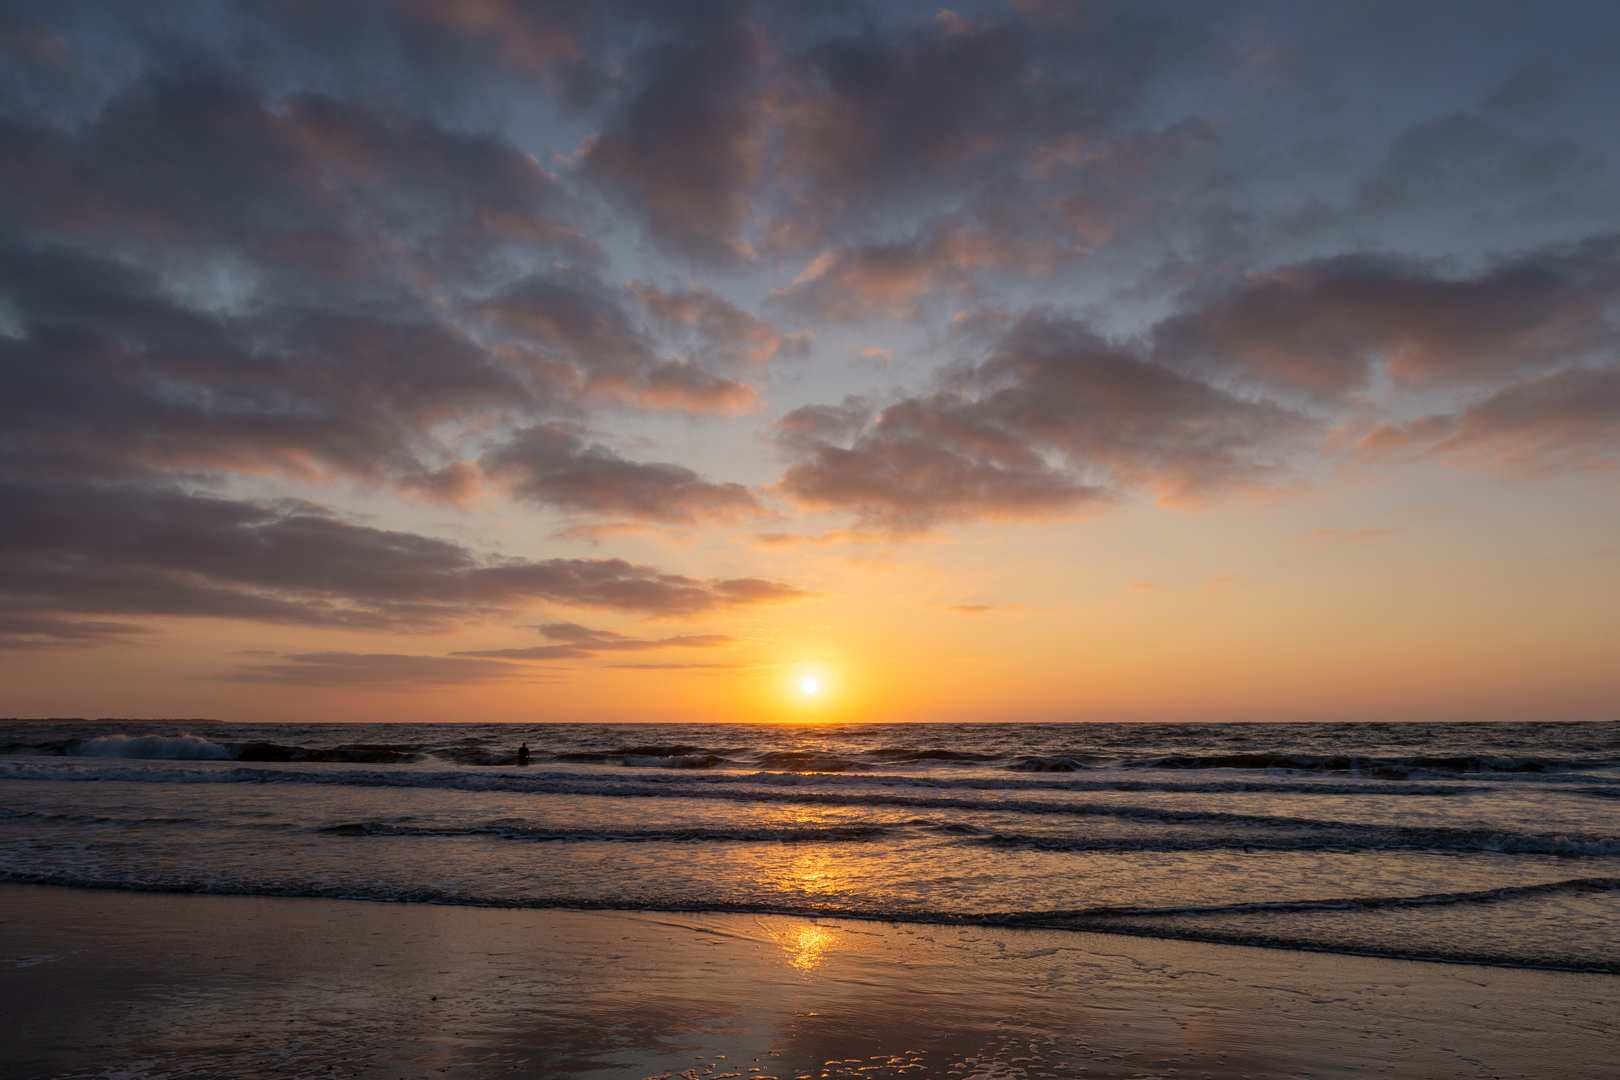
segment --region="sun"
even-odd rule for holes
[[[806,677],[800,684],[801,691],[806,695],[813,695],[817,693],[819,689],[819,682],[814,678]]]

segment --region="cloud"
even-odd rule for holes
[[[603,665],[610,668],[621,670],[651,670],[655,671],[674,670],[706,670],[727,671],[746,670],[754,665],[740,664],[708,663],[627,663]]]
[[[884,543],[896,539],[895,534],[888,532],[865,532],[848,529],[834,529],[815,535],[784,533],[751,533],[746,537],[749,543],[762,548],[783,548],[801,545],[812,546],[824,546],[836,543]]]
[[[697,340],[697,346],[704,356],[724,362],[762,365],[775,358],[807,356],[810,336],[808,332],[784,334],[769,323],[717,297],[701,286],[667,291],[633,279],[629,284],[630,291],[664,324],[689,331]]]
[[[780,420],[781,445],[801,449],[801,459],[784,471],[779,491],[805,509],[854,511],[858,528],[879,527],[901,532],[923,530],[939,522],[983,517],[1026,518],[1061,516],[1108,498],[1104,489],[1086,484],[1062,468],[1051,465],[1017,433],[998,427],[992,418],[983,417],[976,401],[961,394],[942,393],[896,403],[860,425],[848,446],[815,436],[818,419],[814,405],[792,411]]]
[[[950,388],[900,401],[876,413],[856,398],[837,406],[807,406],[789,413],[779,422],[778,445],[796,461],[784,473],[779,489],[805,508],[853,511],[858,526],[917,531],[940,522],[981,518],[1048,518],[1108,505],[1132,487],[1150,486],[1165,503],[1195,504],[1236,489],[1274,483],[1287,471],[1275,456],[1307,430],[1305,419],[1275,404],[1241,399],[1103,339],[1084,323],[1036,310],[1010,323],[993,343],[989,357],[952,375]]]
[[[441,40],[447,33],[473,44],[482,56],[493,53],[504,65],[540,78],[554,94],[578,102],[594,96],[605,80],[592,46],[601,47],[588,16],[593,5],[580,3],[525,4],[516,0],[393,0],[393,7],[407,20],[419,23],[430,32],[423,36]]]
[[[855,245],[822,254],[808,264],[791,285],[772,292],[770,302],[794,312],[843,322],[877,316],[904,318],[918,313],[923,298],[943,288],[962,295],[976,291],[976,272],[1014,268],[1027,275],[1049,270],[1065,253],[1051,240],[1000,236],[970,226],[938,224],[903,242]]]
[[[948,604],[930,603],[923,606],[930,608],[965,616],[978,616],[1000,611],[1006,611],[1025,610],[1025,605],[1008,602],[999,603],[957,604]]]
[[[231,254],[251,261],[254,279],[270,275],[283,292],[386,283],[396,291],[412,289],[404,270],[433,277],[484,270],[484,258],[510,245],[547,245],[576,259],[596,258],[600,251],[576,230],[577,210],[557,178],[504,138],[452,131],[393,107],[306,93],[273,98],[224,79],[149,79],[128,83],[81,127],[14,119],[0,125],[0,207],[11,216],[78,237],[120,243],[159,257],[183,249],[193,256]]]
[[[618,559],[494,559],[445,540],[347,523],[305,504],[260,505],[132,484],[69,484],[0,481],[0,518],[27,524],[0,532],[0,611],[7,616],[74,621],[79,616],[203,616],[400,633],[436,633],[544,604],[671,617],[807,598],[811,594],[792,585],[753,578],[697,579]]]
[[[1161,323],[1154,331],[1155,354],[1163,361],[1186,367],[1236,367],[1260,379],[1325,395],[1337,395],[1365,387],[1380,367],[1399,385],[1482,382],[1613,351],[1620,340],[1616,303],[1620,300],[1620,236],[1607,236],[1497,259],[1470,277],[1447,277],[1435,263],[1389,255],[1344,255],[1253,273],[1233,288]]]
[[[1566,137],[1524,136],[1470,113],[1457,112],[1419,123],[1395,137],[1380,170],[1363,184],[1356,201],[1358,211],[1417,210],[1462,200],[1479,208],[1493,199],[1516,196],[1545,199],[1547,192],[1571,183],[1594,179],[1602,173],[1602,160]],[[1523,70],[1515,92],[1504,86],[1507,96],[1492,99],[1500,105],[1530,104],[1535,74]]]
[[[515,338],[519,349],[510,354],[522,358],[536,376],[591,397],[696,413],[737,414],[752,409],[757,399],[754,389],[736,380],[715,375],[698,364],[680,359],[658,358],[651,336],[631,318],[623,302],[628,298],[585,271],[571,269],[527,276],[477,305],[477,310]]]
[[[1426,457],[1449,465],[1468,466],[1521,479],[1536,479],[1567,471],[1609,471],[1620,467],[1620,367],[1572,368],[1509,384],[1455,414],[1431,414],[1403,423],[1374,426],[1359,442],[1356,448],[1367,458]]]
[[[246,666],[221,677],[223,681],[324,687],[389,684],[398,685],[477,685],[508,680],[524,673],[523,667],[498,661],[434,656],[379,653],[367,654],[334,651],[287,655],[285,663]]]
[[[508,280],[513,253],[561,255],[588,265],[599,253],[568,224],[578,207],[556,178],[504,138],[451,130],[393,107],[305,93],[275,98],[222,79],[171,80],[136,77],[76,128],[11,114],[0,125],[0,272],[1,443],[9,454],[80,475],[128,476],[171,468],[283,474],[319,482],[345,476],[419,498],[464,505],[480,497],[480,475],[449,435],[474,419],[556,413],[593,399],[733,415],[756,406],[753,388],[681,360],[664,358],[625,308],[634,298],[578,266]],[[716,308],[705,325],[737,331],[740,311]],[[491,323],[518,333],[518,341],[491,349],[485,337]]]
[[[573,623],[552,623],[538,627],[541,636],[560,644],[506,649],[456,652],[452,655],[494,658],[522,661],[588,659],[603,653],[652,651],[673,648],[712,648],[735,644],[736,638],[725,634],[680,635],[655,639],[631,638],[612,631],[595,630]]]
[[[125,640],[134,635],[147,632],[147,628],[130,623],[58,617],[31,613],[16,614],[0,611],[0,650],[30,651],[66,647],[81,647]]]
[[[0,336],[0,373],[9,391],[0,397],[0,442],[13,455],[82,463],[81,468],[113,474],[173,466],[285,473],[308,478],[336,475],[433,487],[433,475],[450,463],[429,429],[471,411],[532,405],[535,400],[518,379],[452,325],[393,314],[270,305],[238,314],[202,312],[164,295],[159,276],[57,246],[10,243],[0,233],[0,292],[11,302],[17,332]],[[454,496],[461,486],[453,473],[441,490]]]
[[[554,539],[571,540],[582,540],[594,545],[599,545],[606,540],[616,536],[649,532],[653,527],[641,522],[601,522],[575,525],[559,529],[550,534]]]
[[[703,520],[733,520],[740,516],[763,512],[754,494],[738,483],[714,484],[685,467],[666,463],[640,463],[624,459],[601,445],[587,444],[576,427],[551,425],[525,428],[483,458],[482,468],[516,498],[573,512],[613,515],[668,524],[691,525]]]
[[[755,73],[764,45],[756,25],[731,4],[664,6],[648,28],[657,36],[632,60],[637,82],[584,152],[581,170],[639,216],[651,241],[672,253],[708,260],[731,261],[753,254],[742,232],[754,208],[753,190],[761,178],[766,143]]]
[[[1038,148],[1066,134],[1102,142],[1130,111],[1166,37],[1171,21],[1100,9],[1082,24],[1033,26],[1017,18],[968,20],[943,12],[935,20],[910,20],[877,33],[871,25],[839,29],[790,55],[772,81],[766,104],[781,147],[776,176],[785,193],[784,204],[766,228],[774,244],[802,247],[896,209],[938,205],[954,195],[1012,189],[1019,202],[1022,166]]]
[[[1563,78],[1544,60],[1534,60],[1526,63],[1500,85],[1484,102],[1485,111],[1519,115],[1534,115],[1542,112],[1557,100],[1563,87]]]

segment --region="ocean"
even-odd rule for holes
[[[0,881],[153,892],[301,896],[480,907],[787,914],[893,922],[1070,930],[1477,964],[1620,973],[1620,723],[1383,723],[683,725],[671,724],[229,724],[206,721],[9,721],[0,727]],[[529,745],[530,764],[516,764],[519,742]]]

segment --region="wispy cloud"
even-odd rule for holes
[[[538,627],[541,637],[558,643],[548,645],[502,649],[458,652],[452,655],[526,661],[588,659],[604,653],[649,651],[676,648],[715,648],[735,644],[737,639],[727,634],[691,634],[652,639],[631,638],[613,631],[595,630],[573,623],[551,623]]]

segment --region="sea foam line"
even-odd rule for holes
[[[1538,968],[1620,974],[1620,960],[1541,954],[1516,954],[1499,949],[1469,951],[1443,946],[1430,949],[1405,945],[1384,948],[1364,942],[1349,943],[1303,933],[1261,933],[1251,928],[1231,929],[1191,924],[1177,915],[1262,912],[1371,911],[1390,907],[1504,902],[1562,893],[1595,893],[1620,889],[1620,878],[1580,879],[1467,893],[1295,902],[1262,902],[1207,908],[1096,908],[1071,911],[991,912],[954,912],[931,909],[821,903],[674,900],[650,897],[492,897],[435,886],[385,887],[351,884],[209,882],[148,877],[136,880],[36,871],[0,871],[0,881],[141,892],[342,899],[391,903],[409,902],[480,908],[778,915],[1004,929],[1041,929],[1240,944],[1260,947],[1481,965]]]
[[[380,772],[354,769],[279,770],[237,767],[229,769],[164,770],[170,782],[306,783],[487,792],[494,791],[621,798],[687,798],[768,805],[879,806],[926,810],[1104,817],[1161,825],[1232,825],[1303,831],[1319,847],[1407,850],[1426,849],[1600,857],[1620,857],[1620,837],[1573,834],[1527,834],[1488,829],[1398,826],[1269,815],[1031,799],[990,800],[905,793],[901,791],[836,791],[777,788],[632,782],[558,774]],[[0,780],[24,772],[38,773],[37,779],[153,779],[150,769],[108,767],[88,770],[96,776],[65,773],[58,767],[4,763]],[[1276,843],[1277,836],[1257,836],[1258,845]]]
[[[545,770],[520,773],[484,769],[428,772],[415,769],[383,772],[350,768],[280,769],[264,766],[177,768],[165,765],[90,765],[84,762],[0,759],[0,779],[79,781],[109,780],[156,783],[295,782],[388,786],[448,787],[463,790],[533,790],[544,794],[544,785],[556,782],[656,786],[667,789],[735,786],[866,790],[875,789],[923,789],[959,791],[1230,793],[1411,796],[1448,796],[1480,793],[1493,789],[1485,784],[1247,780],[1243,779],[1180,781],[1169,779],[1140,780],[1128,777],[1050,779],[1018,776],[946,777],[888,773],[843,774],[756,772],[640,774],[630,779],[619,773]],[[1583,793],[1605,790],[1586,787]]]

